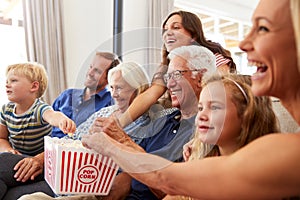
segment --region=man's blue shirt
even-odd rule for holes
[[[111,96],[110,91],[106,88],[96,94],[91,96],[91,98],[84,102],[84,95],[86,89],[68,89],[61,93],[54,102],[52,106],[55,111],[60,111],[62,112],[76,123],[76,126],[79,126],[83,122],[90,116],[95,112],[101,109],[101,108],[109,106],[113,104],[113,100]],[[58,137],[60,138],[66,136],[58,127],[53,127],[52,137]]]
[[[182,151],[183,145],[189,141],[193,135],[193,131],[195,116],[188,119],[181,119],[181,114],[179,110],[177,110],[172,113],[156,120],[147,127],[145,127],[135,131],[139,131],[146,132],[142,135],[146,136],[139,145],[147,152],[153,154],[158,155],[167,159],[174,162],[178,161],[182,161]],[[133,199],[150,200],[157,200],[156,196],[152,193],[148,187],[137,180],[133,179],[131,185],[131,193],[127,196],[127,200]]]

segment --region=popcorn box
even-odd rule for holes
[[[117,164],[110,158],[97,153],[82,146],[81,141],[77,140],[67,139],[52,138],[48,136],[44,136],[45,154],[45,179],[52,189],[57,194],[84,194],[107,195],[109,192],[114,179],[119,168]]]

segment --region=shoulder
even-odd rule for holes
[[[84,91],[84,89],[80,89],[70,88],[71,89],[67,89],[60,93],[61,94],[57,97],[59,98],[63,98],[61,97],[77,94],[82,94]]]
[[[98,95],[100,97],[109,96],[110,98],[111,94],[110,91],[107,85],[105,88],[104,88],[95,95]]]
[[[83,95],[84,89],[76,89],[70,88],[72,89],[67,89],[60,93],[58,97],[55,100],[53,104],[55,105],[56,104],[61,101],[63,101],[67,99],[69,99],[73,96],[80,96],[82,93]]]
[[[230,60],[226,58],[221,54],[217,53],[213,54],[215,55],[216,61],[216,65],[217,67],[228,64],[230,61]]]
[[[1,114],[6,115],[14,112],[15,104],[16,103],[10,102],[7,103],[2,105],[1,110]]]
[[[168,109],[164,109],[154,112],[154,114],[150,117],[154,120],[156,120],[156,119],[170,115],[178,115],[178,108],[166,108]]]
[[[53,110],[52,107],[43,101],[39,99],[37,99],[33,108],[39,110],[41,110],[43,112],[47,110]]]
[[[107,117],[111,115],[114,111],[118,109],[119,108],[115,105],[110,106],[104,107],[99,110],[93,114],[94,116],[99,117]]]

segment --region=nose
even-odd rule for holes
[[[112,97],[114,98],[118,98],[119,96],[119,94],[116,89],[111,89]]]
[[[167,86],[168,89],[174,87],[176,84],[176,82],[173,78],[172,76],[167,82],[166,86]]]
[[[199,110],[197,114],[197,117],[196,118],[200,121],[206,121],[210,118],[208,117],[209,115],[208,111],[207,111],[204,109],[200,110],[202,111]]]
[[[93,68],[89,68],[88,72],[87,73],[88,76],[94,76],[94,72]]]
[[[11,87],[10,86],[10,84],[7,80],[5,86],[7,88]]]
[[[252,39],[250,34],[248,34],[239,44],[239,48],[243,51],[248,52],[252,50],[253,50],[253,46]]]
[[[166,29],[165,31],[164,29],[163,35],[162,35],[165,40],[166,38],[164,37],[169,36],[173,34],[173,31],[170,29]]]

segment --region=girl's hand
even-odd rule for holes
[[[188,161],[190,156],[191,156],[192,150],[192,146],[193,140],[190,140],[190,141],[186,143],[183,147],[183,157],[185,161]]]

